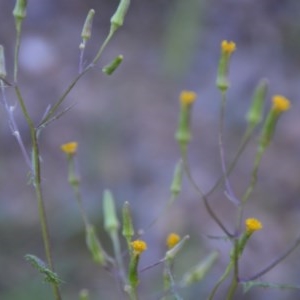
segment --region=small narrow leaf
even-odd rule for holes
[[[44,279],[46,282],[53,283],[57,285],[61,283],[62,281],[55,272],[51,271],[43,261],[34,255],[27,254],[26,256],[25,254],[25,259],[37,270],[42,274],[44,275]]]

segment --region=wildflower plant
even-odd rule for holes
[[[223,299],[233,299],[239,287],[243,287],[246,292],[253,287],[300,288],[296,286],[284,285],[276,285],[257,280],[284,260],[300,243],[300,238],[274,261],[247,279],[243,277],[238,266],[250,239],[255,238],[256,232],[263,230],[263,222],[255,218],[244,219],[246,204],[250,200],[257,181],[260,162],[267,149],[271,144],[279,118],[290,108],[290,101],[282,95],[275,95],[267,116],[264,118],[264,104],[267,97],[268,82],[264,80],[260,81],[253,95],[253,99],[246,117],[247,128],[233,159],[228,166],[226,162],[223,132],[224,126],[225,109],[227,104],[227,92],[230,86],[229,81],[230,63],[237,48],[234,41],[221,41],[219,64],[217,72],[216,85],[220,92],[221,101],[220,106],[218,145],[222,173],[210,190],[204,193],[192,174],[189,161],[188,150],[192,136],[192,114],[193,106],[198,96],[194,91],[184,90],[179,94],[179,120],[175,136],[180,152],[170,187],[170,197],[159,216],[148,227],[154,226],[157,220],[170,209],[181,192],[182,181],[184,176],[188,179],[190,186],[205,205],[207,213],[223,232],[226,239],[230,242],[231,250],[228,254],[228,264],[206,299],[217,299],[219,288],[226,280],[230,280],[230,285]],[[77,164],[78,143],[74,141],[63,144],[60,149],[66,155],[68,180],[72,189],[80,211],[84,228],[86,246],[94,263],[108,272],[115,279],[116,285],[120,287],[122,298],[135,300],[140,298],[138,287],[141,280],[141,273],[161,265],[163,284],[159,293],[159,299],[182,299],[181,290],[206,278],[218,259],[220,253],[216,251],[210,253],[185,272],[180,278],[175,275],[174,266],[191,238],[188,234],[181,237],[176,233],[171,233],[167,236],[164,256],[151,265],[141,268],[140,263],[146,250],[151,251],[152,245],[146,242],[147,235],[143,236],[135,229],[129,202],[125,200],[122,210],[122,219],[120,219],[113,194],[110,190],[103,190],[103,229],[111,241],[113,253],[109,253],[97,234],[98,228],[92,224],[84,208],[81,190],[81,180]],[[10,130],[17,141],[30,172],[32,185],[35,191],[45,253],[45,262],[35,255],[27,254],[25,258],[43,277],[52,287],[54,300],[62,300],[61,284],[66,281],[56,273],[52,256],[50,241],[50,234],[47,221],[48,216],[44,204],[44,196],[41,186],[41,164],[40,135],[47,126],[62,116],[66,110],[61,106],[71,91],[80,79],[98,64],[104,50],[115,33],[123,24],[131,0],[121,0],[110,21],[110,29],[106,38],[89,64],[84,65],[84,51],[88,42],[92,37],[92,26],[96,11],[91,9],[88,13],[82,29],[79,62],[79,71],[59,99],[47,110],[40,122],[36,122],[30,114],[18,80],[19,53],[23,23],[26,16],[27,0],[17,0],[13,12],[16,30],[16,40],[14,58],[13,79],[7,76],[5,62],[4,47],[0,44],[0,81],[2,102],[9,121]],[[229,178],[246,146],[261,123],[260,136],[257,147],[249,184],[242,195],[237,195],[231,185]],[[224,187],[226,199],[234,204],[236,217],[233,222],[234,230],[229,230],[220,216],[220,212],[211,206],[210,195],[221,186]],[[13,88],[30,133],[31,144],[30,155],[18,128],[14,113],[14,108],[7,97],[6,88]],[[118,55],[112,62],[103,67],[103,73],[110,75],[119,67],[123,60],[123,55]],[[79,300],[89,300],[90,292],[83,288],[78,295]]]

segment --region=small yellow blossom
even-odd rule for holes
[[[227,54],[232,54],[236,49],[236,44],[232,41],[223,40],[221,44],[221,46],[222,52],[223,52]]]
[[[278,111],[276,112],[281,112],[289,110],[290,106],[290,101],[286,98],[283,96],[279,95],[275,95],[272,100],[273,102],[273,110]]]
[[[246,232],[248,233],[252,233],[256,231],[261,230],[263,228],[262,223],[258,220],[254,218],[249,218],[245,220]]]
[[[180,95],[180,102],[184,105],[190,105],[196,100],[197,94],[195,92],[191,91],[183,90]]]
[[[62,145],[60,146],[62,147],[60,147],[63,152],[67,154],[72,155],[76,154],[78,146],[78,143],[76,142],[68,142],[70,143],[66,143]]]
[[[166,243],[169,249],[173,248],[180,240],[180,236],[179,235],[175,233],[170,233],[172,234],[169,234],[166,240]]]
[[[131,241],[131,245],[135,254],[139,255],[147,249],[147,243],[142,240],[136,240],[132,242]]]

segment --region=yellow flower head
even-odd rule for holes
[[[179,235],[175,233],[170,233],[172,234],[169,234],[166,240],[166,243],[169,249],[173,248],[180,240],[180,236]]]
[[[228,54],[232,54],[236,49],[236,44],[232,41],[223,40],[221,44],[221,49],[223,53]]]
[[[290,106],[290,101],[286,98],[283,96],[279,95],[275,95],[272,100],[273,102],[273,104],[272,109],[278,112],[283,112],[289,110]]]
[[[180,102],[184,105],[190,105],[196,100],[197,94],[195,92],[191,91],[183,90],[180,95]]]
[[[66,143],[62,145],[60,146],[62,147],[60,147],[63,152],[67,154],[72,155],[76,154],[77,149],[78,147],[78,143],[76,142],[68,142],[70,143]]]
[[[131,241],[131,245],[133,250],[135,254],[139,255],[147,249],[147,243],[142,240],[136,240],[132,242]]]
[[[263,228],[262,223],[258,220],[254,218],[249,218],[245,220],[246,232],[248,233],[252,233],[256,231],[261,230]]]

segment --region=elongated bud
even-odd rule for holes
[[[23,20],[26,16],[27,0],[16,0],[16,3],[13,11],[13,15],[15,19]]]
[[[200,281],[205,278],[208,273],[211,269],[217,260],[219,256],[219,252],[215,251],[211,253],[211,254],[198,264],[192,268],[187,272],[184,274],[180,284],[182,287],[186,287],[191,285],[192,284]]]
[[[119,227],[119,222],[117,218],[115,207],[114,199],[112,194],[109,190],[105,190],[103,196],[103,205],[104,223],[104,227],[107,232],[110,233],[113,231],[117,231]]]
[[[111,18],[110,23],[111,21],[111,29],[112,31],[116,31],[117,29],[123,25],[125,16],[126,16],[130,4],[130,0],[120,0],[119,6],[114,14]]]
[[[171,260],[175,258],[175,257],[178,253],[183,247],[187,240],[190,238],[189,235],[186,235],[172,248],[166,252],[165,257],[166,260]]]
[[[94,228],[95,227],[91,225],[87,225],[89,226],[86,226],[86,243],[89,250],[92,255],[93,260],[101,265],[105,265],[106,263],[105,254],[103,249],[98,238],[97,237]]]
[[[125,240],[130,241],[134,234],[134,230],[132,222],[131,212],[130,210],[130,206],[128,202],[125,202],[123,208],[122,212],[123,218],[123,226],[122,235],[127,239]]]
[[[0,46],[0,77],[5,79],[6,77],[6,72],[5,59],[4,48],[1,44]]]
[[[237,254],[239,258],[241,256],[248,241],[254,232],[261,230],[263,227],[262,223],[257,219],[253,218],[249,218],[245,220],[245,231],[241,237],[240,238],[238,243]],[[231,257],[233,254],[234,253],[231,253]]]
[[[180,95],[180,103],[181,107],[180,111],[179,122],[177,130],[175,134],[175,138],[179,144],[180,148],[181,146],[182,151],[185,151],[187,146],[191,139],[191,131],[190,127],[191,119],[191,112],[192,106],[197,97],[196,93],[195,93],[191,91],[182,91]]]
[[[86,289],[82,289],[80,292],[79,296],[79,300],[89,300],[89,291]]]
[[[181,159],[177,164],[175,168],[174,174],[173,176],[173,180],[170,189],[171,192],[174,197],[177,197],[181,191],[182,182],[183,172],[183,163]]]
[[[262,79],[256,89],[254,93],[252,103],[248,112],[246,118],[249,124],[249,125],[253,127],[257,125],[261,122],[263,115],[263,111],[264,103],[265,101],[268,88],[268,82],[266,79]]]
[[[283,112],[289,110],[290,106],[290,101],[286,98],[280,95],[275,95],[272,100],[273,102],[272,108],[270,110],[265,122],[263,126],[259,145],[262,150],[269,146],[270,143],[273,137],[277,123],[279,118]]]
[[[138,285],[139,281],[138,276],[138,267],[140,255],[146,250],[147,250],[147,244],[142,240],[136,240],[132,242],[131,243],[132,250],[131,254],[129,266],[129,272],[128,277],[130,285],[134,288]]]
[[[118,55],[111,63],[107,65],[102,68],[102,72],[106,74],[106,75],[110,75],[114,73],[115,70],[119,67],[123,60],[123,56],[122,55]]]
[[[93,18],[95,14],[95,10],[94,9],[90,9],[86,18],[82,31],[81,35],[82,39],[82,42],[80,46],[82,48],[84,48],[86,43],[91,37],[92,30]]]
[[[217,78],[216,83],[217,87],[223,92],[227,90],[229,86],[228,73],[230,58],[232,54],[236,49],[236,46],[234,42],[230,41],[223,40],[221,44],[221,54],[219,62]]]

